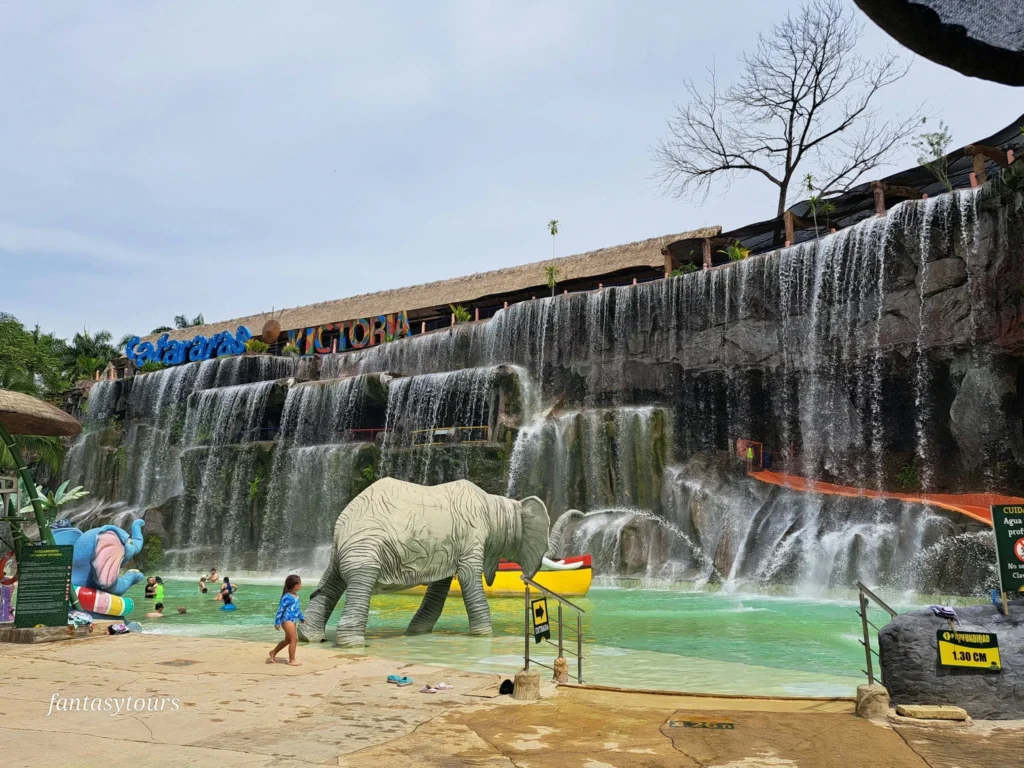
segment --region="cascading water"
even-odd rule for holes
[[[966,191],[897,205],[885,215],[797,246],[682,277],[517,303],[483,323],[469,323],[356,351],[304,359],[240,358],[188,365],[95,387],[84,433],[69,457],[68,476],[142,511],[188,495],[189,482],[205,488],[204,506],[174,519],[185,549],[208,534],[216,546],[244,531],[233,547],[262,569],[321,564],[334,518],[363,478],[388,475],[430,484],[465,476],[490,490],[544,497],[554,518],[575,507],[588,515],[565,530],[575,546],[592,548],[609,575],[810,588],[901,579],[920,589],[979,589],[983,574],[932,569],[910,581],[906,570],[920,552],[946,541],[973,542],[970,523],[914,505],[783,492],[752,479],[726,455],[740,438],[758,442],[774,468],[797,475],[877,490],[929,487],[942,491],[991,490],[995,477],[1010,478],[1000,490],[1020,492],[1024,476],[1007,440],[972,408],[971,393],[1016,386],[1016,370],[994,340],[1015,332],[994,270],[1011,268],[1002,253],[1011,244],[1009,213],[989,214],[980,192]],[[298,375],[322,380],[267,390],[271,405],[258,405],[255,384]],[[231,450],[232,466],[208,473],[208,455]],[[185,522],[188,514],[226,521],[217,529]],[[267,509],[247,504],[252,487]],[[380,386],[386,371],[397,378]]]

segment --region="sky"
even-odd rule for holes
[[[730,228],[773,216],[776,197],[768,183],[750,176],[698,207],[658,195],[651,154],[687,78],[700,79],[712,64],[723,82],[736,75],[738,54],[798,2],[753,0],[714,3],[673,0],[507,0],[229,2],[120,3],[84,0],[74,2],[0,2],[0,87],[5,97],[0,137],[0,310],[65,337],[82,329],[143,334],[181,314],[219,320],[550,258],[553,244],[545,223],[558,218],[557,256],[718,224]],[[918,58],[909,76],[883,93],[879,106],[894,113],[924,103],[950,126],[956,145],[986,137],[1024,113],[1024,90],[977,81]],[[863,52],[870,55],[899,46],[864,18]],[[888,172],[913,164],[916,153],[908,145]]]

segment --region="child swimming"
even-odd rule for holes
[[[206,577],[205,575],[200,577],[198,585],[199,592],[204,594],[208,592]]]
[[[267,663],[276,663],[276,655],[287,646],[289,655],[288,665],[300,666],[296,659],[297,633],[296,620],[304,624],[305,619],[300,607],[298,593],[301,588],[301,578],[293,573],[286,578],[277,614],[275,618],[275,629],[283,629],[286,637],[270,651]]]

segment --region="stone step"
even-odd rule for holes
[[[897,705],[896,710],[897,714],[901,716],[919,719],[964,721],[968,720],[968,714],[964,709],[955,706],[933,705]]]

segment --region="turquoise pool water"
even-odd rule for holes
[[[854,600],[818,600],[758,595],[606,588],[595,588],[577,603],[587,611],[584,621],[584,680],[592,683],[656,689],[771,695],[850,695],[864,679],[860,621]],[[365,653],[510,676],[522,665],[524,616],[521,599],[491,599],[494,635],[487,639],[467,636],[468,623],[461,598],[450,598],[432,636],[407,637],[403,631],[418,605],[419,597],[381,594],[372,599]],[[282,637],[272,626],[281,588],[275,584],[239,582],[235,612],[222,612],[212,593],[200,596],[193,581],[165,580],[166,617],[157,621],[142,618],[150,608],[139,584],[128,593],[138,604],[134,616],[150,632],[228,637],[271,643]],[[551,662],[553,648],[536,646],[542,661]],[[888,617],[879,610],[871,618],[880,627]],[[321,652],[325,646],[301,646],[300,653]],[[313,585],[306,585],[300,595],[305,603]],[[187,614],[177,615],[176,606],[185,606]]]

